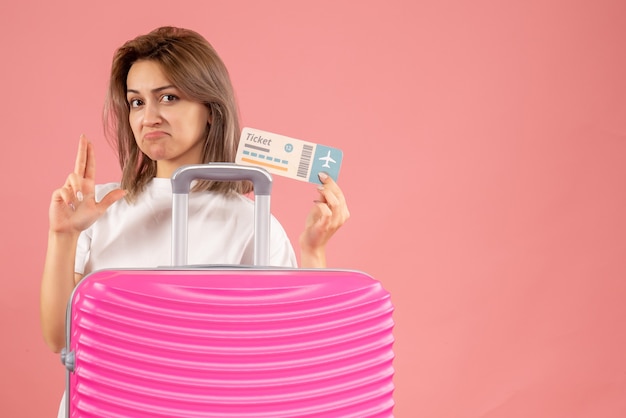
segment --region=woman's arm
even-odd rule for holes
[[[80,279],[80,275],[74,275],[74,261],[78,236],[74,234],[61,233],[50,231],[48,235],[48,245],[42,278],[40,300],[40,318],[43,336],[46,343],[53,352],[60,352],[65,345],[65,314],[68,301],[76,282]]]
[[[64,185],[53,192],[49,210],[49,224],[48,245],[40,289],[40,317],[43,336],[49,347],[57,353],[65,346],[65,316],[67,303],[75,285],[82,276],[74,274],[74,267],[77,244],[79,235],[102,215],[110,205],[124,196],[125,192],[121,190],[110,191],[99,203],[95,199],[95,158],[93,146],[85,137],[81,136],[74,170],[68,177]]]

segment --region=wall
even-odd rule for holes
[[[78,135],[85,132],[96,144],[100,183],[119,177],[114,154],[103,139],[100,116],[112,52],[124,41],[164,23],[193,28],[209,38],[228,65],[237,91],[244,124],[340,148],[346,152],[340,180],[354,215],[332,243],[331,266],[359,269],[374,275],[392,294],[395,307],[396,417],[626,417],[626,303],[626,195],[626,47],[626,3],[621,0],[575,1],[553,0],[404,1],[400,0],[351,2],[326,0],[304,3],[287,1],[173,2],[162,1],[36,2],[26,0],[0,5],[2,160],[4,166],[0,252],[4,273],[0,282],[0,325],[6,342],[1,346],[0,401],[3,417],[53,417],[63,388],[63,368],[41,339],[38,320],[38,290],[46,243],[47,208],[51,191],[61,185],[72,166]],[[315,191],[309,184],[278,179],[273,209],[295,241]]]

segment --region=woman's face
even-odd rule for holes
[[[139,60],[132,65],[127,76],[127,99],[130,106],[129,122],[138,146],[151,159],[157,161],[157,177],[170,177],[177,168],[185,164],[197,164],[202,162],[202,150],[205,139],[207,125],[210,121],[210,111],[205,105],[189,99],[167,79],[159,63],[149,60]]]

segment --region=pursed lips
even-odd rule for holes
[[[152,131],[143,135],[143,139],[148,141],[152,140],[156,140],[162,138],[167,135],[167,133],[163,131]]]

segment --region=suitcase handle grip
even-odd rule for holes
[[[259,167],[248,166],[231,163],[207,163],[209,164],[186,165],[181,167],[174,172],[172,176],[172,187],[173,193],[189,193],[191,182],[196,179],[200,179],[218,181],[233,181],[250,180],[254,185],[254,191],[255,195],[270,195],[272,186],[272,178],[268,171]]]
[[[219,181],[233,181],[248,180],[252,182],[254,186],[255,204],[254,264],[258,266],[268,266],[269,262],[270,223],[271,219],[270,204],[270,197],[272,185],[272,176],[264,168],[240,165],[232,163],[208,163],[210,164],[185,165],[176,170],[171,177],[173,194],[172,209],[172,266],[178,266],[187,265],[188,249],[188,199],[191,182],[196,179]]]

